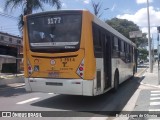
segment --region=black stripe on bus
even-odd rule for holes
[[[65,56],[59,56],[55,57],[45,56],[38,56],[32,55],[32,57],[39,58],[46,58],[50,59],[57,58],[64,58],[77,57],[78,55]]]

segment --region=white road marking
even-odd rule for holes
[[[153,107],[154,106],[160,105],[160,102],[151,102],[154,100],[160,100],[160,96],[159,98],[160,94],[160,91],[158,91],[154,90],[156,91],[151,91],[150,98],[150,102],[151,100],[150,105],[151,106]],[[159,112],[160,110],[160,109],[154,108],[148,110],[151,112]],[[154,120],[156,120],[157,119],[158,120],[157,118],[155,119],[155,117]],[[149,119],[149,120],[153,120],[153,119]]]
[[[36,100],[41,98],[37,97],[36,98],[32,98],[27,100],[16,103],[17,104],[23,104]]]
[[[26,86],[24,85],[26,84],[19,84],[21,85],[16,85],[16,87]]]
[[[107,120],[108,117],[93,117],[89,120]]]
[[[160,105],[160,102],[150,102],[150,105]]]
[[[149,111],[160,111],[160,109],[149,109]]]
[[[53,93],[47,93],[50,95],[55,94]]]
[[[151,94],[151,96],[160,96],[160,94]]]
[[[160,93],[160,91],[151,91],[151,93]]]
[[[150,120],[160,120],[160,119],[147,119]]]
[[[160,100],[160,97],[153,97],[151,98],[149,99],[151,100]]]

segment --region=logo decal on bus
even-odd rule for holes
[[[55,65],[56,64],[55,60],[52,59],[50,62],[51,65]]]
[[[66,66],[67,62],[62,62],[63,66],[64,67],[68,67]]]
[[[39,66],[35,65],[34,67],[34,71],[39,71]]]
[[[66,58],[61,58],[61,61],[63,65],[63,67],[68,67],[65,65],[69,62],[75,62],[75,58],[73,57],[64,57]]]

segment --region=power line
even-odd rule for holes
[[[17,29],[18,27],[19,26],[13,27],[8,27],[0,26],[1,28],[6,29]]]
[[[147,27],[149,26],[139,26],[140,28]],[[152,25],[149,27],[157,27],[158,25],[157,26],[155,25],[152,26]]]
[[[10,18],[14,20],[17,20],[18,18],[19,17],[15,17],[11,15],[9,15],[5,13],[0,12],[0,15],[4,17]]]
[[[10,25],[6,24],[7,25],[2,25],[5,27],[10,27]],[[15,24],[13,25],[11,26],[13,27],[18,26]],[[2,20],[0,20],[0,22],[5,22]]]

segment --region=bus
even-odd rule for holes
[[[23,20],[24,22],[23,33],[24,49],[23,47],[24,55],[24,73],[25,79],[26,91],[35,92],[50,92],[58,94],[78,95],[87,96],[94,96],[102,94],[112,89],[116,91],[121,83],[133,76],[136,70],[136,45],[130,40],[125,37],[107,24],[98,19],[98,18],[86,10],[60,10],[58,11],[50,11],[32,14],[30,15],[24,16]]]

